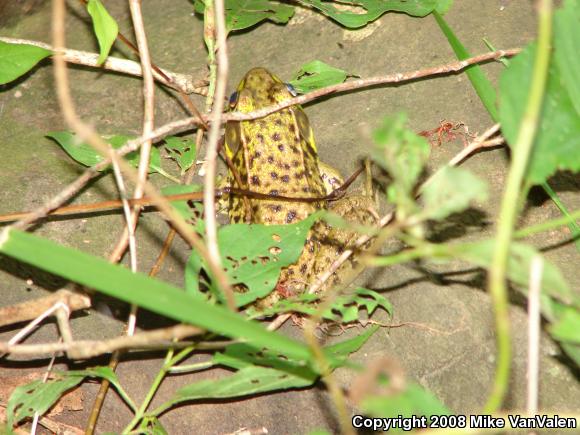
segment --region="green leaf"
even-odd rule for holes
[[[381,127],[374,131],[373,138],[376,145],[372,158],[389,173],[393,179],[393,183],[388,188],[388,200],[398,205],[398,210],[410,214],[416,209],[414,197],[414,189],[418,179],[429,157],[430,147],[426,139],[417,135],[405,127],[406,121],[406,115],[401,113],[395,118],[385,118]]]
[[[578,309],[573,307],[566,307],[557,322],[554,323],[550,328],[551,335],[558,340],[578,345],[580,344],[580,313]]]
[[[272,391],[306,387],[311,385],[315,382],[319,375],[302,361],[289,359],[269,349],[256,348],[245,343],[229,345],[224,352],[214,355],[213,361],[239,370],[233,374],[221,379],[196,382],[178,390],[173,397],[150,414],[157,415],[181,402],[202,399],[220,399],[250,395]],[[346,357],[351,353],[359,349],[378,328],[376,325],[358,336],[340,343],[325,348],[325,354],[338,357],[330,361],[331,368],[335,368],[346,363]],[[259,366],[255,364],[267,365],[268,367]]]
[[[67,131],[61,131],[59,132],[51,132],[45,135],[56,141],[71,158],[83,165],[89,167],[93,166],[101,162],[103,158],[92,146],[87,143],[80,143],[75,134]],[[158,148],[152,147],[151,149],[149,171],[151,173],[157,172],[161,165],[161,156]],[[103,138],[115,149],[119,149],[128,141],[134,138],[133,137],[121,135],[115,135],[109,138]],[[138,151],[134,151],[124,156],[127,161],[136,168],[138,166],[140,157]],[[110,166],[101,170],[102,171],[109,170]]]
[[[319,60],[314,60],[302,66],[299,72],[295,74],[293,79],[289,82],[298,93],[305,93],[328,86],[344,82],[346,78],[353,75],[345,71],[331,66]]]
[[[55,404],[64,393],[82,382],[83,377],[62,377],[42,383],[42,380],[37,380],[15,388],[8,401],[6,412],[7,416],[8,426],[11,427],[28,417],[32,417],[37,412],[41,417],[51,406]]]
[[[568,82],[564,75],[573,76],[580,80],[580,63],[576,65],[573,61],[564,64],[560,62],[551,62],[542,109],[542,115],[536,137],[525,182],[530,185],[541,184],[558,170],[580,171],[580,114],[572,100],[575,90],[570,90]],[[528,98],[536,44],[532,44],[510,62],[510,66],[504,70],[500,79],[501,98],[500,117],[503,132],[509,144],[514,144],[517,138],[518,131]],[[555,52],[559,51],[558,40],[554,40]],[[580,25],[576,25],[575,32],[580,32]],[[564,72],[561,68],[568,68]],[[557,21],[554,28],[558,27]]]
[[[245,29],[267,20],[271,21],[278,24],[283,24],[287,23],[294,13],[294,7],[269,0],[225,0],[226,26],[228,32],[232,31]],[[195,0],[194,6],[195,12],[202,14],[204,11],[204,5],[203,0]]]
[[[144,416],[141,423],[139,427],[143,433],[154,435],[168,435],[168,433],[158,419],[159,418],[148,416]]]
[[[395,394],[382,396],[378,395],[370,395],[363,400],[360,407],[363,412],[372,416],[384,418],[389,417],[404,417],[440,415],[451,415],[450,410],[444,405],[429,391],[414,383],[409,383],[403,391]]]
[[[43,48],[24,44],[11,44],[0,41],[0,85],[8,83],[23,75],[33,68],[39,61],[51,55],[52,52]]]
[[[195,325],[226,337],[242,339],[257,346],[265,346],[294,358],[308,361],[312,358],[309,349],[304,345],[282,335],[270,332],[257,322],[249,321],[221,306],[213,306],[185,293],[183,290],[140,273],[133,273],[122,266],[110,264],[103,259],[89,255],[81,251],[65,247],[32,234],[12,229],[4,231],[0,240],[0,252],[27,263],[126,302],[131,303],[176,320]]]
[[[507,273],[509,279],[516,284],[521,292],[526,294],[529,287],[529,281],[531,262],[534,256],[540,255],[537,250],[527,245],[519,243],[512,243],[510,247],[510,252]],[[559,269],[544,258],[544,264],[542,278],[542,291],[543,295],[548,295],[567,304],[574,303],[575,297],[564,279]],[[471,262],[485,268],[489,268],[493,256],[494,240],[485,240],[480,242],[464,244],[456,248],[452,248],[452,252],[458,257]],[[554,314],[551,305],[545,296],[542,300],[542,310],[545,316],[549,319],[554,319]]]
[[[368,316],[372,315],[377,308],[381,307],[391,315],[393,310],[391,303],[382,295],[370,290],[362,288],[358,288],[351,293],[344,295],[337,296],[334,300],[331,306],[322,313],[322,317],[327,320],[344,324],[358,321],[359,317],[359,312],[364,309],[367,311]],[[270,307],[261,311],[254,309],[250,309],[246,312],[251,316],[264,316],[268,317],[272,315],[293,312],[308,315],[314,315],[318,310],[319,295],[303,294],[295,297],[280,300]]]
[[[565,0],[564,7],[556,11],[554,15],[554,60],[565,88],[568,92],[576,113],[580,113],[580,58],[578,55],[578,47],[580,47],[580,3],[576,0]]]
[[[173,185],[165,187],[161,189],[161,194],[165,196],[170,195],[190,193],[196,192],[200,192],[203,190],[203,186],[198,184],[192,184],[190,185]],[[190,207],[187,200],[183,200],[179,201],[171,201],[171,203],[181,216],[187,221],[192,220],[200,216],[200,215],[196,213],[200,212]]]
[[[375,20],[385,13],[390,11],[405,13],[412,16],[421,17],[425,16],[433,11],[438,4],[440,0],[356,0],[345,2],[333,2],[321,0],[299,0],[300,3],[319,10],[324,14],[347,28],[359,28]]]
[[[228,277],[233,285],[242,284],[248,289],[245,293],[236,293],[236,303],[239,308],[269,294],[275,287],[282,268],[295,264],[303,250],[309,229],[317,218],[319,214],[313,214],[306,219],[295,224],[287,225],[231,224],[220,228],[218,234],[218,241],[222,258],[222,264]],[[199,267],[198,255],[194,250],[188,263],[195,272]]]
[[[196,145],[194,140],[171,136],[165,138],[165,147],[171,157],[177,162],[180,167],[182,176],[195,162],[196,158]]]
[[[476,201],[481,202],[485,202],[488,194],[487,189],[487,184],[467,170],[462,168],[445,166],[435,174],[430,183],[423,188],[422,196],[424,203],[423,213],[428,219],[441,220],[453,213],[460,212],[468,208],[472,202]]]
[[[100,0],[88,0],[87,9],[93,22],[94,31],[98,41],[100,49],[100,53],[97,63],[99,66],[105,61],[116,38],[118,33],[118,25],[108,12]]]

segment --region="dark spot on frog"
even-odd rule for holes
[[[279,191],[275,189],[271,190],[269,193],[269,195],[274,196],[275,196],[279,195]]]
[[[281,126],[282,124],[282,120],[279,118],[278,117],[275,121],[275,123],[277,126]]]
[[[259,205],[256,204],[252,206],[252,209],[253,213],[257,213],[259,210]]]
[[[290,147],[293,153],[298,154],[299,154],[299,151],[297,147],[293,145],[290,146],[292,147]]]
[[[289,126],[288,124],[288,130],[293,133],[295,132],[295,126],[294,124],[290,124]]]
[[[281,211],[282,207],[281,205],[274,205],[270,206],[270,208],[272,211],[277,213]]]
[[[288,183],[290,181],[290,177],[289,175],[285,175],[281,177],[281,181],[285,183]]]
[[[259,186],[260,184],[260,180],[258,176],[256,175],[255,175],[251,177],[251,182],[254,186],[255,185]]]
[[[286,170],[290,170],[290,165],[287,163],[286,162],[283,166]]]
[[[274,132],[276,133],[272,134],[272,139],[275,141],[279,141],[281,138],[280,134],[278,132]]]
[[[295,179],[298,180],[302,179],[304,177],[305,173],[305,171],[299,171],[294,174]]]
[[[310,188],[308,187],[303,187],[302,190],[304,193],[308,193],[310,192]]]
[[[310,253],[314,253],[315,251],[315,247],[313,243],[309,243],[309,245],[308,249]]]
[[[254,156],[256,158],[257,158],[261,157],[261,153],[259,151],[255,151]]]
[[[268,163],[272,163],[274,162],[274,158],[271,154],[267,159]]]
[[[307,264],[305,263],[300,266],[300,272],[304,274],[306,273],[307,269]]]
[[[285,148],[283,144],[279,144],[278,147],[279,151],[283,152]]]
[[[300,166],[300,162],[296,160],[292,162],[292,166],[296,168]]]
[[[264,136],[261,134],[257,134],[256,137],[258,139],[260,143],[264,143]]]
[[[287,215],[285,220],[288,224],[292,222],[296,217],[297,214],[296,211],[292,210],[290,210]]]
[[[272,179],[274,179],[274,180],[278,178],[278,174],[275,172],[271,172],[271,174],[270,174]]]

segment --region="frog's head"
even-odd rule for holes
[[[291,87],[283,82],[276,76],[264,68],[258,67],[250,70],[241,81],[237,89],[230,98],[230,109],[246,113],[284,101],[293,97],[294,95]]]

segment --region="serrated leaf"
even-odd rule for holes
[[[562,68],[567,68],[566,75],[580,79],[580,63],[568,62],[551,62],[542,108],[542,116],[538,127],[525,181],[530,185],[541,184],[558,170],[580,171],[580,115],[572,100],[572,91],[568,87],[568,82],[564,78]],[[515,144],[521,121],[528,99],[536,44],[531,44],[521,53],[511,60],[509,67],[503,71],[500,80],[501,97],[500,104],[500,119],[503,132],[510,145]],[[580,24],[573,30],[580,33]],[[555,52],[560,48],[554,46]]]
[[[247,289],[246,293],[236,293],[236,303],[239,308],[269,294],[275,288],[281,269],[295,263],[303,250],[307,234],[314,221],[318,218],[318,214],[314,214],[306,219],[295,224],[287,225],[231,224],[220,228],[218,234],[218,241],[222,258],[222,264],[229,279],[232,284],[244,284]],[[199,269],[198,254],[194,250],[188,262],[195,271]]]
[[[171,158],[175,160],[180,167],[182,176],[195,162],[196,158],[196,148],[195,141],[185,138],[171,136],[165,138],[165,147]]]
[[[41,417],[50,407],[56,403],[63,394],[83,381],[83,377],[63,377],[42,383],[42,380],[37,380],[15,388],[8,401],[6,412],[8,425],[10,427],[28,417],[32,417],[37,412]]]
[[[353,293],[336,297],[331,307],[323,313],[323,317],[332,320],[345,324],[358,321],[359,315],[359,311],[365,308],[370,317],[378,307],[382,307],[387,313],[392,314],[393,309],[391,303],[382,295],[374,291],[362,288],[357,288]]]
[[[469,207],[474,201],[483,202],[487,200],[488,193],[487,184],[483,181],[464,168],[452,167],[446,166],[437,172],[429,184],[425,186],[422,192],[422,196],[424,203],[424,208],[422,213],[427,219],[441,220],[453,213],[461,212]]]
[[[43,48],[25,44],[9,44],[0,40],[0,85],[11,82],[29,71],[41,60],[51,55],[52,52]]]
[[[94,31],[98,41],[100,49],[100,52],[97,64],[100,65],[105,61],[116,38],[118,33],[118,25],[108,12],[100,0],[89,0],[87,6],[88,13],[89,13],[93,22]]]
[[[440,0],[356,0],[345,2],[333,2],[321,0],[299,0],[299,3],[312,7],[319,10],[324,14],[347,28],[359,28],[375,20],[387,12],[401,12],[412,16],[421,17],[425,16],[433,11],[438,4]]]
[[[444,405],[429,391],[414,383],[408,383],[403,391],[395,394],[382,396],[376,395],[370,395],[362,401],[360,408],[364,413],[373,416],[382,418],[391,417],[404,417],[440,415],[451,415],[450,410]]]
[[[294,13],[294,7],[273,1],[265,0],[225,0],[226,25],[227,31],[232,31],[246,29],[267,20],[271,21],[278,24],[283,24],[287,23]],[[202,0],[195,0],[194,8],[197,13],[204,13],[204,4]]]
[[[579,310],[573,307],[566,307],[565,311],[560,316],[557,322],[554,323],[550,328],[551,335],[558,340],[572,344],[580,345],[580,314]]]
[[[92,146],[87,143],[82,143],[78,141],[76,135],[67,131],[46,133],[46,136],[56,141],[71,158],[83,165],[89,167],[93,166],[101,162],[103,158]],[[161,165],[161,156],[158,148],[152,146],[150,156],[149,173],[157,172]],[[109,138],[103,138],[115,149],[119,149],[129,140],[133,139],[133,137],[121,135],[115,135]],[[123,156],[128,162],[136,168],[139,163],[139,151],[134,151]],[[108,170],[109,167],[100,170],[103,171]]]
[[[314,60],[302,66],[298,73],[295,74],[293,79],[289,82],[298,93],[305,93],[328,86],[344,82],[346,78],[353,75],[341,69],[333,67],[319,60]]]

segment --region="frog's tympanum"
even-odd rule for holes
[[[243,184],[239,187],[232,173],[228,172],[228,184],[239,188],[274,196],[321,198],[341,184],[338,173],[333,169],[319,162],[318,154],[309,120],[301,107],[295,105],[259,119],[239,122],[227,122],[225,132],[226,148]],[[266,224],[291,224],[304,219],[318,209],[330,209],[348,221],[359,223],[370,223],[375,221],[370,210],[374,204],[369,196],[352,196],[330,203],[324,200],[312,202],[269,200],[231,195],[228,212],[232,223],[247,222]],[[323,222],[315,223],[308,235],[304,250],[296,264],[283,270],[274,293],[266,299],[265,305],[270,305],[282,295],[300,294],[321,273],[357,238],[355,231],[333,228]],[[231,110],[248,113],[292,98],[294,90],[264,68],[254,68],[247,73],[230,99]],[[352,262],[342,266],[321,290],[340,283],[341,277],[352,268]]]

